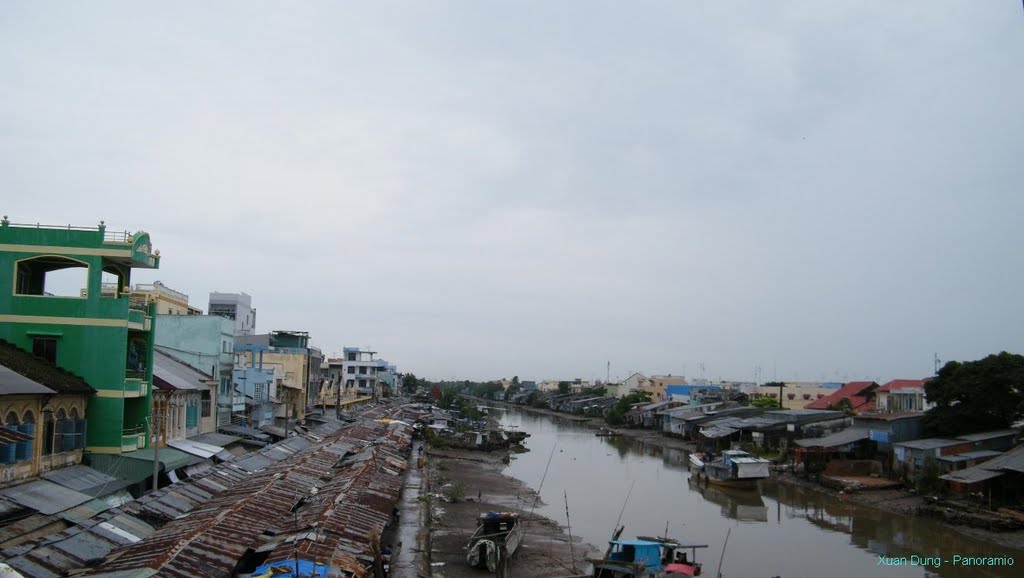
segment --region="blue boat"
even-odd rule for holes
[[[682,545],[678,541],[668,538],[640,537],[632,540],[613,539],[609,541],[609,547],[604,558],[590,560],[594,567],[593,578],[680,578],[684,576],[701,576],[701,565],[693,560],[696,548],[706,548],[706,545]],[[686,550],[692,550],[693,554],[687,557]]]

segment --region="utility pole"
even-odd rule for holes
[[[151,416],[147,416],[147,420],[149,424],[152,441],[153,451],[153,471],[152,492],[158,490],[158,484],[160,464],[159,457],[159,425],[163,420],[160,415],[153,412]]]

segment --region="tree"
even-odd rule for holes
[[[756,398],[751,402],[751,406],[756,408],[769,409],[777,409],[781,407],[778,401],[772,398],[766,396],[764,397]]]
[[[936,405],[926,413],[924,424],[927,435],[936,436],[954,436],[994,429],[1006,428],[1024,416],[1024,356],[1003,351],[975,361],[963,362],[952,361],[945,364],[934,378],[925,383],[926,400]]]
[[[402,376],[401,388],[406,394],[410,394],[414,393],[424,380],[420,380],[413,373],[407,373]]]
[[[852,416],[856,414],[853,408],[851,401],[847,398],[842,398],[836,402],[829,404],[828,409],[838,411],[843,411],[845,415]]]
[[[570,383],[567,381],[559,381],[558,384],[558,392],[563,395],[569,393],[570,389]]]

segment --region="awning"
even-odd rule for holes
[[[283,427],[276,426],[270,425],[265,425],[260,427],[261,432],[262,431],[281,438],[287,438],[287,433]]]
[[[102,497],[117,492],[131,484],[127,481],[119,479],[84,465],[75,465],[75,466],[54,470],[42,475],[42,478],[67,488],[95,498]]]
[[[272,438],[266,434],[256,429],[232,424],[232,425],[221,426],[218,428],[220,431],[245,437],[253,438],[262,441],[268,441]]]
[[[90,501],[92,497],[46,480],[37,480],[11,487],[0,490],[1,495],[12,501],[47,515],[55,514]]]
[[[738,431],[738,430],[730,427],[722,426],[711,426],[700,429],[700,433],[705,437],[711,439],[726,437]]]
[[[6,427],[0,427],[0,444],[9,444],[30,441],[34,439],[32,435],[10,429]]]
[[[153,476],[153,452],[151,448],[120,454],[92,454],[91,459],[91,466],[99,471],[134,484]],[[203,461],[203,459],[173,448],[166,447],[159,449],[159,460],[163,471],[167,472]]]
[[[188,439],[205,444],[222,447],[225,447],[240,440],[239,437],[218,433],[214,433],[210,432],[190,437]]]
[[[160,463],[163,467],[164,471],[169,471],[173,470],[200,462],[202,459],[182,451],[169,447],[158,448],[158,458]],[[145,449],[121,454],[121,457],[134,460],[153,462],[154,457],[154,453],[153,449]]]
[[[208,459],[215,456],[224,461],[231,459],[232,455],[226,450],[219,446],[211,445],[187,439],[170,440],[167,445],[184,452],[204,459]]]

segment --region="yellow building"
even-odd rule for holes
[[[666,391],[666,387],[670,385],[684,385],[686,382],[685,377],[669,375],[654,375],[642,381],[639,390],[644,391],[651,394],[651,402],[667,401],[668,397]]]
[[[309,370],[309,356],[304,348],[271,347],[266,352],[238,351],[243,366],[254,367],[259,363],[259,357],[262,356],[262,367],[266,370],[272,370],[274,374],[274,384],[271,390],[271,398],[277,402],[274,408],[275,421],[300,420],[305,419],[305,393]]]
[[[189,296],[184,293],[171,289],[158,280],[151,284],[136,284],[131,291],[131,296],[146,296],[149,301],[156,304],[157,314],[165,315],[202,315],[202,310],[189,305]]]
[[[84,380],[8,343],[0,341],[0,418],[4,427],[0,429],[0,484],[34,477],[56,469],[81,463],[85,440],[85,412],[89,399],[96,392]]]

